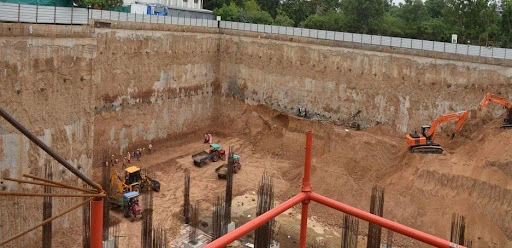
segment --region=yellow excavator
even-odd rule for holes
[[[111,177],[111,190],[117,189],[117,192],[121,193],[125,193],[135,191],[140,192],[149,190],[160,191],[160,183],[157,181],[142,173],[140,168],[136,166],[132,166],[125,169],[124,180],[117,174],[117,170],[114,168],[112,168]]]
[[[457,121],[455,130],[453,134],[452,133],[452,138],[461,131],[463,126],[465,122],[469,116],[469,110],[465,111],[454,113],[442,115],[433,121],[431,125],[425,125],[421,127],[421,133],[411,133],[406,135],[407,143],[411,152],[416,153],[435,153],[439,154],[443,152],[443,148],[439,144],[434,142],[437,127],[441,124],[445,122],[453,121]]]
[[[511,114],[512,110],[512,104],[506,99],[496,95],[489,92],[484,97],[480,103],[480,110],[482,110],[486,107],[489,102],[493,102],[501,105],[506,109],[505,116],[504,120],[501,126],[501,128],[512,128],[512,118]]]

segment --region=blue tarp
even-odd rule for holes
[[[133,192],[130,192],[123,194],[124,199],[128,199],[139,196],[139,192],[135,191],[131,191]]]
[[[213,142],[210,146],[215,150],[220,150],[221,149],[221,145],[214,143]]]
[[[233,160],[236,161],[238,161],[240,157],[239,155],[235,154],[233,156]]]

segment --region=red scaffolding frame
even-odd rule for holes
[[[213,248],[224,247],[239,238],[269,221],[285,211],[299,203],[302,203],[300,239],[300,248],[306,248],[308,205],[311,200],[337,210],[383,227],[412,238],[437,247],[448,248],[466,248],[466,247],[415,229],[367,212],[312,192],[311,180],[311,166],[313,135],[313,131],[306,132],[305,163],[303,182],[302,185],[302,192],[265,213],[206,245],[205,248]]]

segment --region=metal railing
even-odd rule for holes
[[[274,34],[329,40],[348,42],[381,46],[403,48],[471,56],[512,60],[512,49],[492,47],[478,46],[467,44],[455,44],[443,42],[384,36],[331,31],[302,28],[247,23],[224,21],[219,21],[208,19],[200,19],[191,17],[171,16],[162,16],[139,14],[126,13],[111,11],[77,8],[56,7],[48,6],[25,5],[6,3],[0,2],[0,21],[9,22],[43,23],[48,24],[87,24],[89,19],[93,19],[110,20],[122,22],[154,23],[163,24],[208,27],[247,31]]]

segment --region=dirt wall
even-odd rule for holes
[[[394,126],[399,132],[407,132],[429,123],[439,115],[459,111],[476,108],[486,92],[490,91],[507,98],[512,96],[506,90],[510,85],[512,72],[509,67],[454,61],[351,49],[347,48],[312,45],[258,38],[235,36],[221,36],[220,49],[221,63],[218,76],[224,92],[231,92],[243,99],[248,103],[259,103],[283,111],[295,114],[299,106],[307,108],[311,114],[321,119],[345,120],[359,110],[363,125],[370,126],[378,122]],[[496,115],[502,114],[499,108],[493,108]]]
[[[144,147],[150,142],[172,139],[179,134],[212,128],[232,132],[257,134],[247,119],[249,130],[237,130],[221,115],[225,111],[241,111],[231,101],[232,96],[242,99],[249,104],[261,104],[286,113],[295,114],[299,106],[305,107],[319,119],[343,120],[361,109],[360,122],[368,127],[378,122],[386,124],[401,132],[408,132],[430,122],[440,114],[476,107],[485,93],[490,91],[510,99],[510,76],[512,72],[509,67],[352,49],[293,42],[232,34],[218,34],[210,30],[193,32],[184,29],[152,31],[148,30],[97,29],[80,27],[37,25],[16,25],[17,29],[11,29],[12,24],[2,24],[0,43],[0,77],[0,105],[85,174],[92,177],[91,167],[96,165],[105,153],[123,154],[138,147]],[[42,176],[43,168],[51,159],[4,121],[0,120],[0,168],[4,177],[20,178],[24,172]],[[18,227],[8,229],[9,225],[0,225],[0,236],[4,239],[36,223],[40,208],[13,197],[4,204],[17,203],[16,211],[6,213],[8,222]],[[280,127],[302,133],[307,128],[294,126],[284,114],[275,118],[261,121],[269,125],[270,129]],[[81,224],[79,210],[55,222],[55,229]],[[55,180],[76,184],[78,180],[53,161]],[[330,152],[333,142],[332,133],[318,133],[322,154]],[[288,144],[266,142],[262,145],[278,155],[287,154],[279,148]],[[54,214],[75,203],[73,200],[57,200],[54,204]],[[303,139],[302,135],[286,133],[291,143]],[[4,182],[5,189],[18,190],[18,186],[11,182]],[[496,116],[502,113],[500,107],[488,106]],[[11,247],[25,247],[27,243],[16,243]],[[299,179],[301,170],[294,174]],[[39,237],[36,231],[31,237]],[[283,138],[278,131],[276,137]],[[36,188],[27,186],[32,192]]]
[[[16,119],[84,174],[91,175],[90,165],[92,161],[93,135],[93,117],[90,112],[94,105],[91,96],[95,93],[92,80],[92,63],[94,56],[95,40],[90,38],[76,39],[19,38],[0,38],[0,84],[2,89],[0,93],[0,105]],[[0,166],[3,177],[21,178],[24,173],[44,177],[44,165],[53,164],[53,176],[55,180],[73,184],[78,183],[78,179],[57,163],[48,155],[21,134],[2,118],[0,122]],[[3,223],[0,227],[1,239],[4,240],[40,222],[42,210],[42,198],[35,203],[33,198],[21,197],[13,197],[11,201],[2,201],[5,209]],[[28,190],[32,192],[42,192],[41,186],[26,185],[21,187],[16,183],[2,180],[2,190],[17,191]],[[67,198],[69,199],[55,198],[53,212],[57,214],[82,200]],[[55,231],[60,227],[67,227],[81,216],[81,212],[75,212],[55,222]],[[26,247],[31,239],[20,239],[5,247]],[[40,230],[29,235],[28,237],[37,237]]]
[[[217,39],[212,34],[193,34],[152,31],[143,31],[101,30],[97,30],[98,53],[94,65],[98,84],[94,110],[95,116],[95,144],[103,144],[94,148],[97,153],[107,145],[113,152],[125,154],[127,150],[133,151],[134,147],[147,146],[148,142],[167,138],[174,135],[195,130],[206,125],[214,110],[215,106],[211,100],[216,88],[215,75],[217,56]]]

